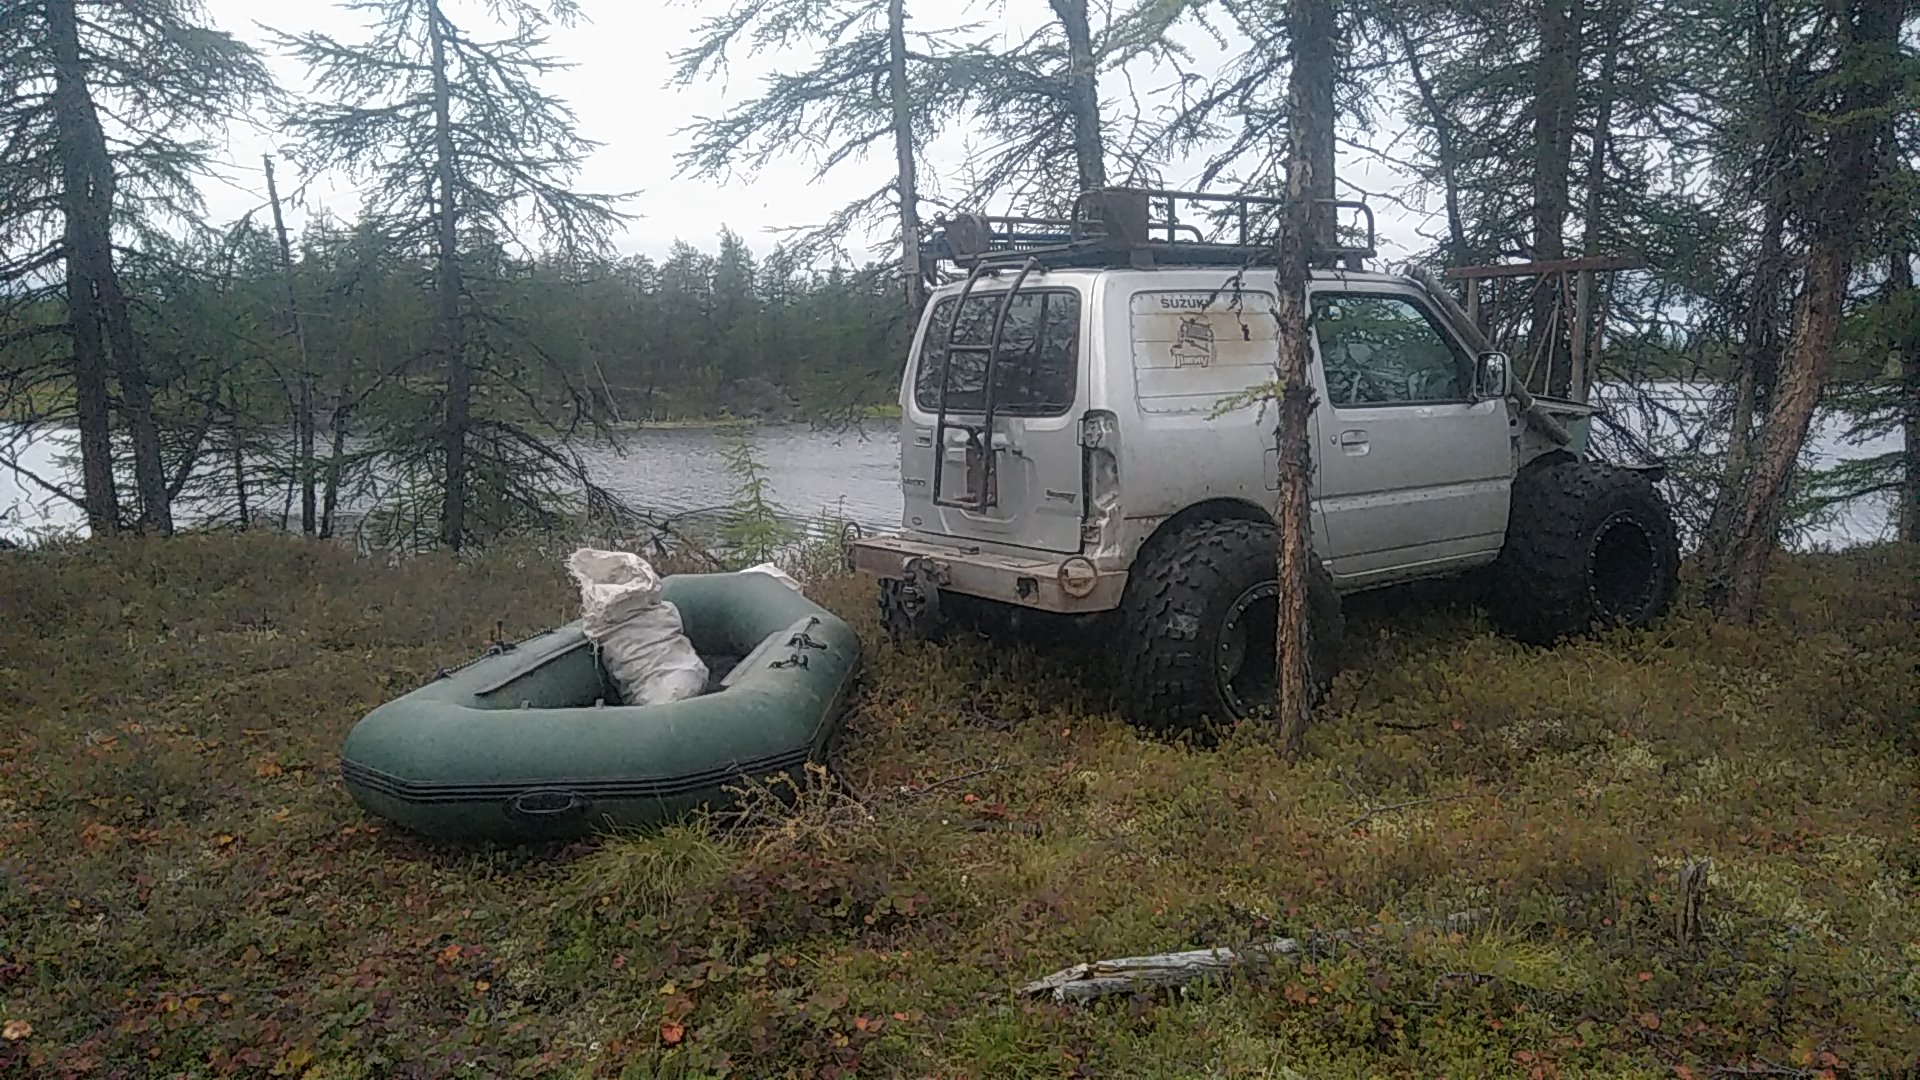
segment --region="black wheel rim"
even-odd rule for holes
[[[1215,648],[1215,677],[1220,697],[1235,720],[1249,718],[1272,703],[1277,691],[1275,664],[1278,582],[1270,581],[1252,586],[1240,594],[1229,606],[1221,622]]]
[[[1608,518],[1595,533],[1588,560],[1589,596],[1596,615],[1606,623],[1630,623],[1642,616],[1652,604],[1657,590],[1658,574],[1654,543],[1644,527],[1629,514],[1622,511]]]

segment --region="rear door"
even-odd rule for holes
[[[992,505],[975,510],[935,504],[935,453],[945,454],[940,496],[950,500],[966,495],[969,470],[966,432],[948,426],[944,447],[934,447],[936,419],[942,396],[943,360],[950,330],[959,343],[987,344],[994,315],[1006,292],[978,288],[956,313],[957,295],[944,296],[933,302],[902,389],[902,478],[906,527],[919,532],[1066,553],[1080,550],[1082,511],[1082,452],[1078,442],[1078,402],[1083,378],[1086,305],[1077,289],[1053,286],[1021,287],[1009,305],[994,377],[996,497]],[[948,421],[979,425],[985,401],[984,356],[955,352],[946,382],[945,397]]]
[[[1472,356],[1416,293],[1391,287],[1339,287],[1327,282],[1313,290],[1314,343],[1327,403],[1320,435],[1321,506],[1335,558],[1329,561],[1330,571],[1353,584],[1381,583],[1481,561],[1500,548],[1507,520],[1511,461],[1508,415],[1500,399],[1474,401]]]

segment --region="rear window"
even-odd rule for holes
[[[995,412],[1019,416],[1061,415],[1071,408],[1075,395],[1080,323],[1080,296],[1071,290],[1021,290],[1009,304],[995,374]],[[940,406],[942,370],[949,329],[953,327],[957,297],[949,296],[935,303],[920,352],[914,398],[921,409],[932,411]],[[984,353],[954,352],[947,390],[948,412],[977,413],[984,410]],[[988,344],[996,311],[1004,293],[971,295],[960,314],[954,340],[960,344]]]

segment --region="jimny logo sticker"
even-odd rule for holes
[[[1207,367],[1212,363],[1215,349],[1215,332],[1210,322],[1202,317],[1182,316],[1175,342],[1170,346],[1169,351],[1177,367]]]

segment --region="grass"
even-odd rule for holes
[[[571,617],[561,551],[530,548],[388,565],[287,538],[190,536],[0,553],[0,1074],[24,1076],[559,1076],[1544,1076],[1885,1075],[1920,1063],[1920,627],[1910,618],[1920,553],[1893,547],[1782,562],[1760,627],[1722,627],[1682,611],[1658,629],[1534,652],[1493,636],[1474,612],[1400,596],[1355,601],[1348,667],[1297,765],[1238,734],[1209,751],[1144,737],[1120,722],[1067,659],[978,642],[893,649],[877,633],[868,587],[840,579],[815,586],[871,643],[867,674],[834,764],[840,781],[758,801],[747,818],[533,851],[433,847],[360,814],[337,782],[337,747],[358,716],[488,642]],[[1470,909],[1494,911],[1486,929],[1248,972],[1228,984],[1082,1007],[1015,1000],[1015,987],[1073,962]],[[1675,937],[1677,867],[1694,857],[1713,860],[1696,937]]]

